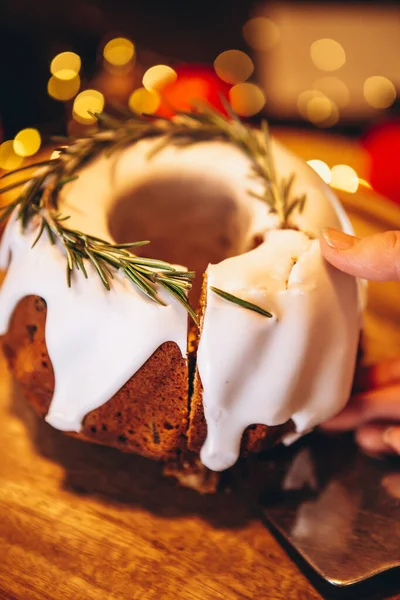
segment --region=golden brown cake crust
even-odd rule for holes
[[[134,452],[153,459],[166,460],[173,458],[184,449],[188,415],[188,383],[187,364],[175,342],[167,342],[158,348],[135,375],[105,404],[89,413],[84,420],[82,431],[75,436],[94,442],[116,447],[123,451]],[[3,340],[4,351],[16,379],[21,386],[29,402],[41,416],[46,416],[54,390],[54,373],[45,342],[45,325],[47,310],[45,301],[37,296],[28,296],[19,302],[11,319],[9,329]]]

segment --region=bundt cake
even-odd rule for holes
[[[30,404],[54,427],[81,438],[163,461],[200,453],[202,464],[218,472],[232,466],[241,454],[256,452],[279,440],[290,441],[339,411],[348,400],[353,376],[361,323],[358,281],[328,266],[321,257],[318,240],[323,226],[352,231],[345,213],[329,187],[304,163],[263,132],[249,128],[232,115],[227,118],[208,109],[168,119],[99,116],[100,131],[88,138],[66,141],[51,160],[28,172],[20,197],[3,211],[10,217],[1,243],[1,267],[7,271],[0,295],[0,328],[6,357]],[[149,245],[129,243],[133,240],[151,240]]]

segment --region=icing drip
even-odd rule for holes
[[[21,232],[20,223],[11,218],[5,232],[0,255],[0,268],[6,268],[10,252],[11,259],[0,296],[0,335],[6,332],[11,314],[17,302],[25,296],[32,294],[44,297],[47,303],[46,342],[55,373],[55,390],[46,421],[56,428],[66,431],[79,431],[84,417],[110,399],[143,364],[160,345],[167,341],[175,341],[185,357],[187,341],[187,312],[170,294],[160,291],[160,295],[168,305],[164,307],[152,302],[133,286],[123,274],[116,273],[111,290],[106,290],[91,264],[87,264],[88,280],[81,272],[75,273],[72,288],[67,288],[65,276],[65,254],[59,245],[52,246],[44,234],[33,250],[31,247],[37,235],[35,230]]]
[[[203,402],[208,431],[207,438],[201,452],[201,460],[210,469],[220,471],[232,466],[238,458],[242,433],[250,424],[280,425],[292,418],[299,433],[304,432],[338,412],[345,404],[349,396],[354,370],[360,327],[358,289],[354,279],[332,268],[322,259],[318,241],[309,239],[304,233],[290,230],[277,230],[267,234],[264,242],[253,251],[209,267],[207,272],[208,288],[203,326],[198,352],[198,368],[204,389]],[[211,291],[210,286],[218,287],[258,305],[273,313],[274,317],[269,319],[225,301]]]

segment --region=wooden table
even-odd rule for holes
[[[0,439],[0,599],[5,600],[176,600],[246,599],[295,600],[324,598],[289,557],[248,506],[239,490],[213,496],[201,496],[191,490],[179,488],[172,480],[162,477],[160,466],[152,462],[105,448],[92,446],[66,437],[39,420],[28,407],[11,380],[4,363],[0,359],[0,416],[2,432]],[[397,354],[400,350],[400,284],[371,285],[369,310],[366,325],[367,359],[372,360]],[[360,234],[392,227],[400,228],[400,210],[365,190],[359,194],[343,197]],[[386,597],[383,589],[378,598]]]

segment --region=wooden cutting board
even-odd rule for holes
[[[39,420],[28,407],[13,384],[1,358],[0,363],[0,596],[1,600],[151,600],[265,599],[274,600],[297,600],[329,597],[328,592],[315,587],[264,526],[245,499],[246,494],[232,483],[231,492],[212,496],[201,496],[190,490],[180,488],[171,480],[162,477],[160,467],[152,462],[105,448],[93,446],[66,437]],[[368,361],[400,354],[400,284],[371,285],[369,309],[366,324],[366,345]],[[359,234],[400,226],[400,210],[367,190],[355,195],[346,195],[344,199]],[[400,598],[400,594],[391,597],[388,588],[379,590],[378,598]]]

